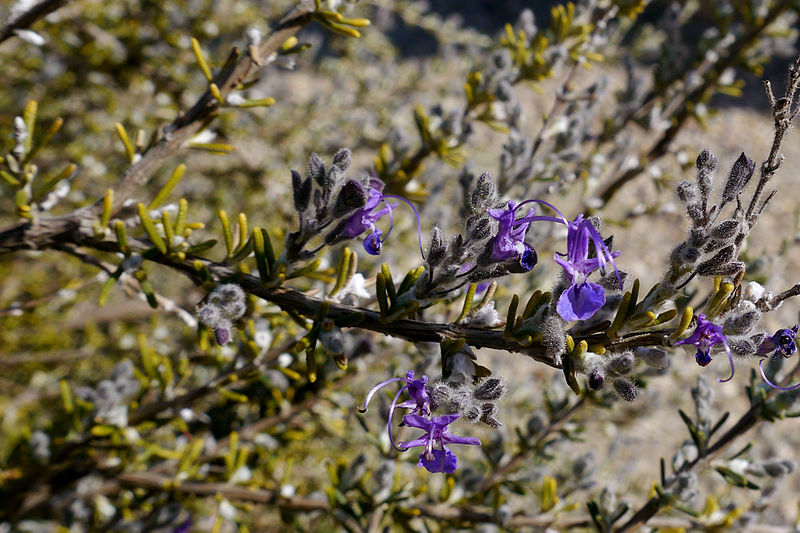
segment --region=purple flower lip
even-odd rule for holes
[[[800,326],[797,324],[791,328],[786,328],[778,330],[772,337],[766,338],[758,352],[776,350],[772,356],[774,358],[780,355],[787,358],[797,352],[796,335]],[[772,388],[783,391],[788,391],[800,388],[800,382],[787,387],[780,386],[774,383],[767,377],[763,367],[766,357],[759,360],[759,369],[763,380]]]
[[[723,344],[728,356],[731,368],[731,375],[726,379],[718,379],[719,382],[727,382],[734,378],[735,368],[731,351],[727,341],[727,337],[722,333],[722,327],[707,319],[705,314],[696,315],[697,323],[695,330],[690,336],[686,338],[674,343],[675,346],[682,345],[693,345],[698,348],[695,357],[699,366],[707,366],[711,361],[710,348],[718,344]]]
[[[459,414],[452,414],[429,418],[415,414],[410,414],[403,417],[404,425],[424,430],[424,435],[410,441],[399,443],[398,448],[403,451],[415,447],[424,446],[424,450],[419,457],[418,467],[424,467],[430,472],[453,473],[457,468],[457,457],[445,446],[451,444],[481,445],[480,439],[473,437],[462,437],[451,434],[447,430],[448,425],[459,418]],[[433,448],[438,445],[438,449]]]

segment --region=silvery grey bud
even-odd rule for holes
[[[344,353],[344,337],[341,329],[333,324],[333,320],[325,319],[318,335],[318,339],[323,350],[331,355],[340,355]]]
[[[449,401],[451,393],[451,388],[444,382],[438,381],[432,385],[428,385],[426,389],[431,400],[431,408],[435,410],[440,406],[447,404]]]
[[[488,208],[495,202],[496,192],[496,186],[490,174],[485,172],[479,177],[475,188],[472,193],[472,202],[473,208]]]
[[[444,257],[446,253],[446,246],[444,242],[441,230],[438,226],[434,226],[433,231],[432,229],[430,243],[426,260],[432,266],[437,265]]]
[[[722,330],[725,335],[743,335],[749,332],[757,326],[762,316],[761,312],[757,309],[753,303],[745,300],[735,309],[729,313],[723,323]]]
[[[542,343],[545,349],[545,353],[554,360],[560,362],[562,353],[564,353],[566,346],[564,326],[561,320],[553,314],[549,314],[543,320],[541,326],[541,330],[543,337]]]
[[[691,390],[691,394],[695,404],[698,425],[701,431],[708,432],[711,428],[711,415],[712,415],[710,403],[713,397],[712,390],[707,379],[704,375],[700,375],[697,380],[695,385]]]
[[[364,206],[367,200],[367,193],[363,185],[357,180],[351,179],[346,181],[340,190],[336,200],[332,214],[335,219],[349,214],[355,210]]]
[[[718,161],[715,155],[710,150],[703,150],[698,156],[696,160],[696,165],[698,170],[697,175],[697,182],[699,191],[703,199],[707,200],[711,190],[713,182],[713,176],[718,165]]]
[[[544,412],[540,411],[536,411],[527,421],[527,430],[530,435],[535,437],[541,433],[546,428],[547,422],[547,418]]]
[[[755,344],[745,337],[735,338],[737,337],[728,337],[729,346],[733,354],[739,356],[751,356],[756,354],[758,349],[756,344]]]
[[[631,381],[623,378],[618,378],[613,380],[613,386],[615,391],[620,398],[626,401],[631,402],[637,399],[638,395],[638,390]]]
[[[778,478],[793,473],[797,468],[797,463],[792,460],[776,460],[763,463],[764,471],[771,477]]]
[[[244,297],[244,291],[236,284],[229,283],[225,284],[219,285],[212,291],[212,299],[215,295],[223,301],[243,301]]]
[[[303,180],[298,172],[294,170],[291,170],[293,197],[295,208],[298,212],[303,212],[308,207],[311,196],[312,186],[310,178]]]
[[[733,278],[739,275],[744,272],[745,266],[743,262],[737,261],[733,261],[729,263],[721,266],[715,269],[711,275],[723,276],[724,277]]]
[[[498,84],[496,92],[498,100],[506,102],[511,101],[514,97],[514,92],[512,87],[510,83],[505,80],[501,80]]]
[[[676,451],[671,460],[671,465],[674,472],[678,471],[686,462],[692,462],[698,458],[699,456],[698,450],[695,444],[691,441],[688,440],[683,442],[682,446]]]
[[[698,170],[706,171],[711,172],[715,171],[718,165],[718,160],[716,156],[708,149],[704,149],[696,158],[696,166]]]
[[[613,355],[608,363],[607,369],[612,372],[619,375],[625,375],[631,372],[635,361],[633,352],[627,351],[622,353]]]
[[[490,402],[486,402],[481,405],[481,414],[480,421],[489,426],[496,429],[501,427],[501,422],[497,418],[497,413],[499,409],[498,405]]]
[[[463,410],[459,410],[460,419],[470,423],[477,423],[481,418],[481,407],[475,404],[466,406]]]
[[[602,490],[598,500],[599,505],[606,515],[611,515],[616,511],[617,507],[617,498],[614,492],[612,492],[607,486]]]
[[[350,167],[352,159],[351,151],[347,148],[342,148],[336,152],[333,158],[333,165],[337,167],[342,171],[346,171]]]
[[[324,187],[327,182],[326,174],[324,164],[318,154],[312,153],[309,159],[309,176],[320,185]]]
[[[501,379],[491,377],[483,380],[475,389],[473,394],[476,399],[481,400],[495,401],[500,400],[507,390]]]
[[[688,181],[683,181],[678,184],[676,190],[677,196],[682,203],[687,204],[692,204],[697,202],[699,193],[698,187],[695,184]]]
[[[734,199],[737,195],[747,184],[754,173],[755,163],[742,152],[740,156],[734,164],[725,185],[722,195],[722,204],[726,203]]]
[[[721,222],[711,230],[711,234],[712,238],[723,241],[728,240],[736,236],[740,226],[739,221],[734,219],[728,219]]]
[[[636,356],[649,366],[653,368],[660,369],[666,368],[669,364],[668,355],[666,351],[660,348],[641,347],[636,349],[635,352]]]
[[[510,67],[512,63],[512,60],[507,50],[503,49],[495,53],[492,58],[495,67],[499,70],[504,70]]]
[[[473,241],[479,241],[484,239],[488,237],[490,233],[490,222],[488,218],[480,218],[472,224],[468,230],[467,239]]]
[[[736,249],[735,245],[729,245],[718,252],[710,259],[700,264],[697,269],[697,273],[702,276],[720,275],[721,269],[733,260],[736,253]]]
[[[696,248],[701,248],[707,242],[708,238],[705,230],[699,228],[690,230],[689,237],[686,242],[688,246]]]
[[[212,328],[217,326],[222,318],[221,310],[216,305],[210,304],[204,304],[197,310],[197,317],[200,323],[208,327]]]
[[[537,26],[535,20],[535,15],[531,9],[525,8],[521,13],[519,19],[519,26],[528,37],[531,37],[535,35],[537,31]]]
[[[679,474],[672,492],[678,500],[687,502],[695,500],[698,494],[698,483],[696,475],[692,472]]]
[[[221,311],[223,315],[230,320],[233,321],[237,320],[243,316],[246,311],[246,305],[244,301],[232,301],[226,303],[221,306]]]
[[[588,377],[588,383],[589,387],[593,390],[598,390],[602,388],[605,380],[605,376],[603,370],[599,368],[591,370]]]
[[[578,479],[587,478],[591,476],[594,472],[596,467],[596,454],[592,451],[591,451],[582,455],[577,459],[575,461],[572,466],[572,476]]]

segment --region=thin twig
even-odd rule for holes
[[[532,453],[540,449],[540,447],[553,431],[559,428],[586,404],[586,396],[584,395],[568,409],[551,420],[545,430],[532,445],[525,448],[519,451],[503,465],[497,467],[488,477],[484,479],[478,492],[486,492],[499,482],[501,482]]]
[[[163,129],[163,134],[158,142],[144,153],[139,161],[128,168],[115,187],[113,210],[117,210],[143,185],[151,178],[166,161],[188,140],[199,131],[218,110],[220,103],[216,100],[208,89],[186,113],[182,113],[170,124]],[[232,90],[249,78],[267,61],[271,59],[284,42],[313,20],[312,14],[315,10],[314,2],[308,0],[302,0],[296,8],[281,20],[277,27],[256,47],[243,56],[236,48],[232,51],[226,68],[217,74],[212,81],[217,85],[223,98]],[[93,207],[93,212],[98,213],[102,208],[102,198]]]
[[[800,295],[800,282],[790,288],[780,293],[769,300],[769,308],[774,309],[779,304],[783,301],[789,298]]]
[[[756,212],[758,202],[765,186],[772,178],[783,162],[783,157],[779,152],[787,133],[791,128],[791,124],[797,113],[794,109],[796,95],[800,82],[800,56],[793,61],[789,69],[786,92],[783,98],[775,99],[769,82],[764,82],[774,122],[774,134],[773,141],[768,158],[761,166],[760,172],[761,176],[746,213],[746,218],[751,228],[756,222],[761,209]]]
[[[27,28],[40,19],[52,12],[67,4],[71,0],[42,0],[23,13],[14,17],[9,19],[0,25],[0,43],[15,35],[18,30],[22,30]]]
[[[766,399],[754,405],[740,417],[738,421],[710,446],[704,450],[692,462],[685,462],[665,484],[664,489],[671,487],[677,480],[679,475],[694,470],[698,465],[705,464],[711,459],[723,451],[736,440],[762,421],[761,415],[767,401],[780,391],[771,388],[766,394]],[[663,508],[659,496],[654,496],[644,504],[621,527],[614,529],[618,533],[623,533],[646,523]],[[784,381],[788,381],[800,371],[800,363],[786,376]]]
[[[701,84],[692,91],[683,95],[683,103],[677,113],[671,117],[672,124],[658,141],[644,154],[640,158],[640,164],[626,171],[614,179],[596,195],[603,205],[607,204],[623,186],[643,172],[647,166],[667,153],[670,145],[686,122],[692,115],[692,108],[686,104],[703,100],[722,75],[725,70],[735,64],[743,53],[748,49],[767,27],[791,6],[790,0],[783,0],[777,4],[746,34],[732,45],[714,66]]]

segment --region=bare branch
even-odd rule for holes
[[[113,211],[118,210],[126,201],[132,197],[135,191],[149,180],[169,158],[187,141],[198,132],[219,109],[219,104],[208,89],[186,113],[180,113],[177,118],[163,129],[163,134],[156,144],[146,151],[138,162],[129,167],[115,187]],[[232,90],[247,79],[275,54],[283,43],[312,21],[312,13],[316,10],[313,2],[305,0],[280,22],[278,26],[256,47],[253,47],[243,56],[237,48],[233,49],[223,70],[216,75],[212,81],[217,85],[223,98]],[[95,214],[102,208],[102,198],[92,207]]]
[[[27,28],[35,22],[52,12],[67,4],[71,0],[42,0],[23,13],[14,17],[10,17],[7,21],[0,25],[0,43],[13,36],[16,31]]]
[[[791,128],[792,121],[796,115],[794,108],[798,88],[800,88],[800,57],[796,57],[789,69],[786,91],[784,97],[775,100],[770,84],[766,84],[767,95],[770,103],[774,124],[774,134],[773,141],[768,158],[761,166],[761,176],[750,202],[746,215],[746,219],[751,229],[758,220],[757,205],[764,188],[774,175],[783,162],[783,158],[780,154],[780,150],[786,135]]]
[[[687,462],[667,480],[663,488],[667,489],[676,482],[680,474],[690,472],[699,466],[708,464],[709,460],[715,457],[735,441],[764,420],[761,416],[768,400],[780,392],[776,389],[770,389],[762,400],[754,405],[740,417],[736,423],[691,462]],[[614,531],[620,533],[634,529],[647,522],[663,508],[660,500],[660,496],[656,495],[650,499],[641,507],[621,526]],[[800,372],[800,365],[797,365],[784,380],[787,381]]]

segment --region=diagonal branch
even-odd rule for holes
[[[33,6],[28,10],[22,13],[12,17],[0,25],[0,43],[1,43],[14,35],[16,31],[27,28],[35,22],[52,12],[67,4],[71,0],[43,0]]]
[[[187,112],[181,114],[171,123],[164,128],[160,139],[142,155],[141,159],[128,168],[114,188],[114,198],[113,211],[116,212],[126,201],[132,197],[136,190],[147,182],[159,169],[182,145],[203,128],[219,109],[220,105],[208,89]],[[225,66],[212,80],[218,87],[223,98],[267,62],[272,60],[282,44],[313,20],[312,15],[315,10],[314,3],[308,0],[302,0],[296,8],[283,18],[276,28],[259,44],[251,46],[247,53],[242,55],[237,48],[233,49]],[[102,208],[103,199],[99,199],[92,209],[96,215]]]
[[[687,462],[667,480],[663,488],[667,489],[677,481],[679,474],[690,472],[700,465],[705,465],[711,459],[723,451],[736,440],[764,420],[762,415],[766,407],[766,402],[780,392],[776,389],[770,389],[762,400],[754,405],[740,417],[738,421],[696,458],[692,462]],[[627,521],[613,531],[620,533],[634,529],[646,523],[660,511],[663,507],[660,496],[656,495],[651,498],[636,511]],[[799,364],[786,377],[787,381],[797,374],[800,369]]]

